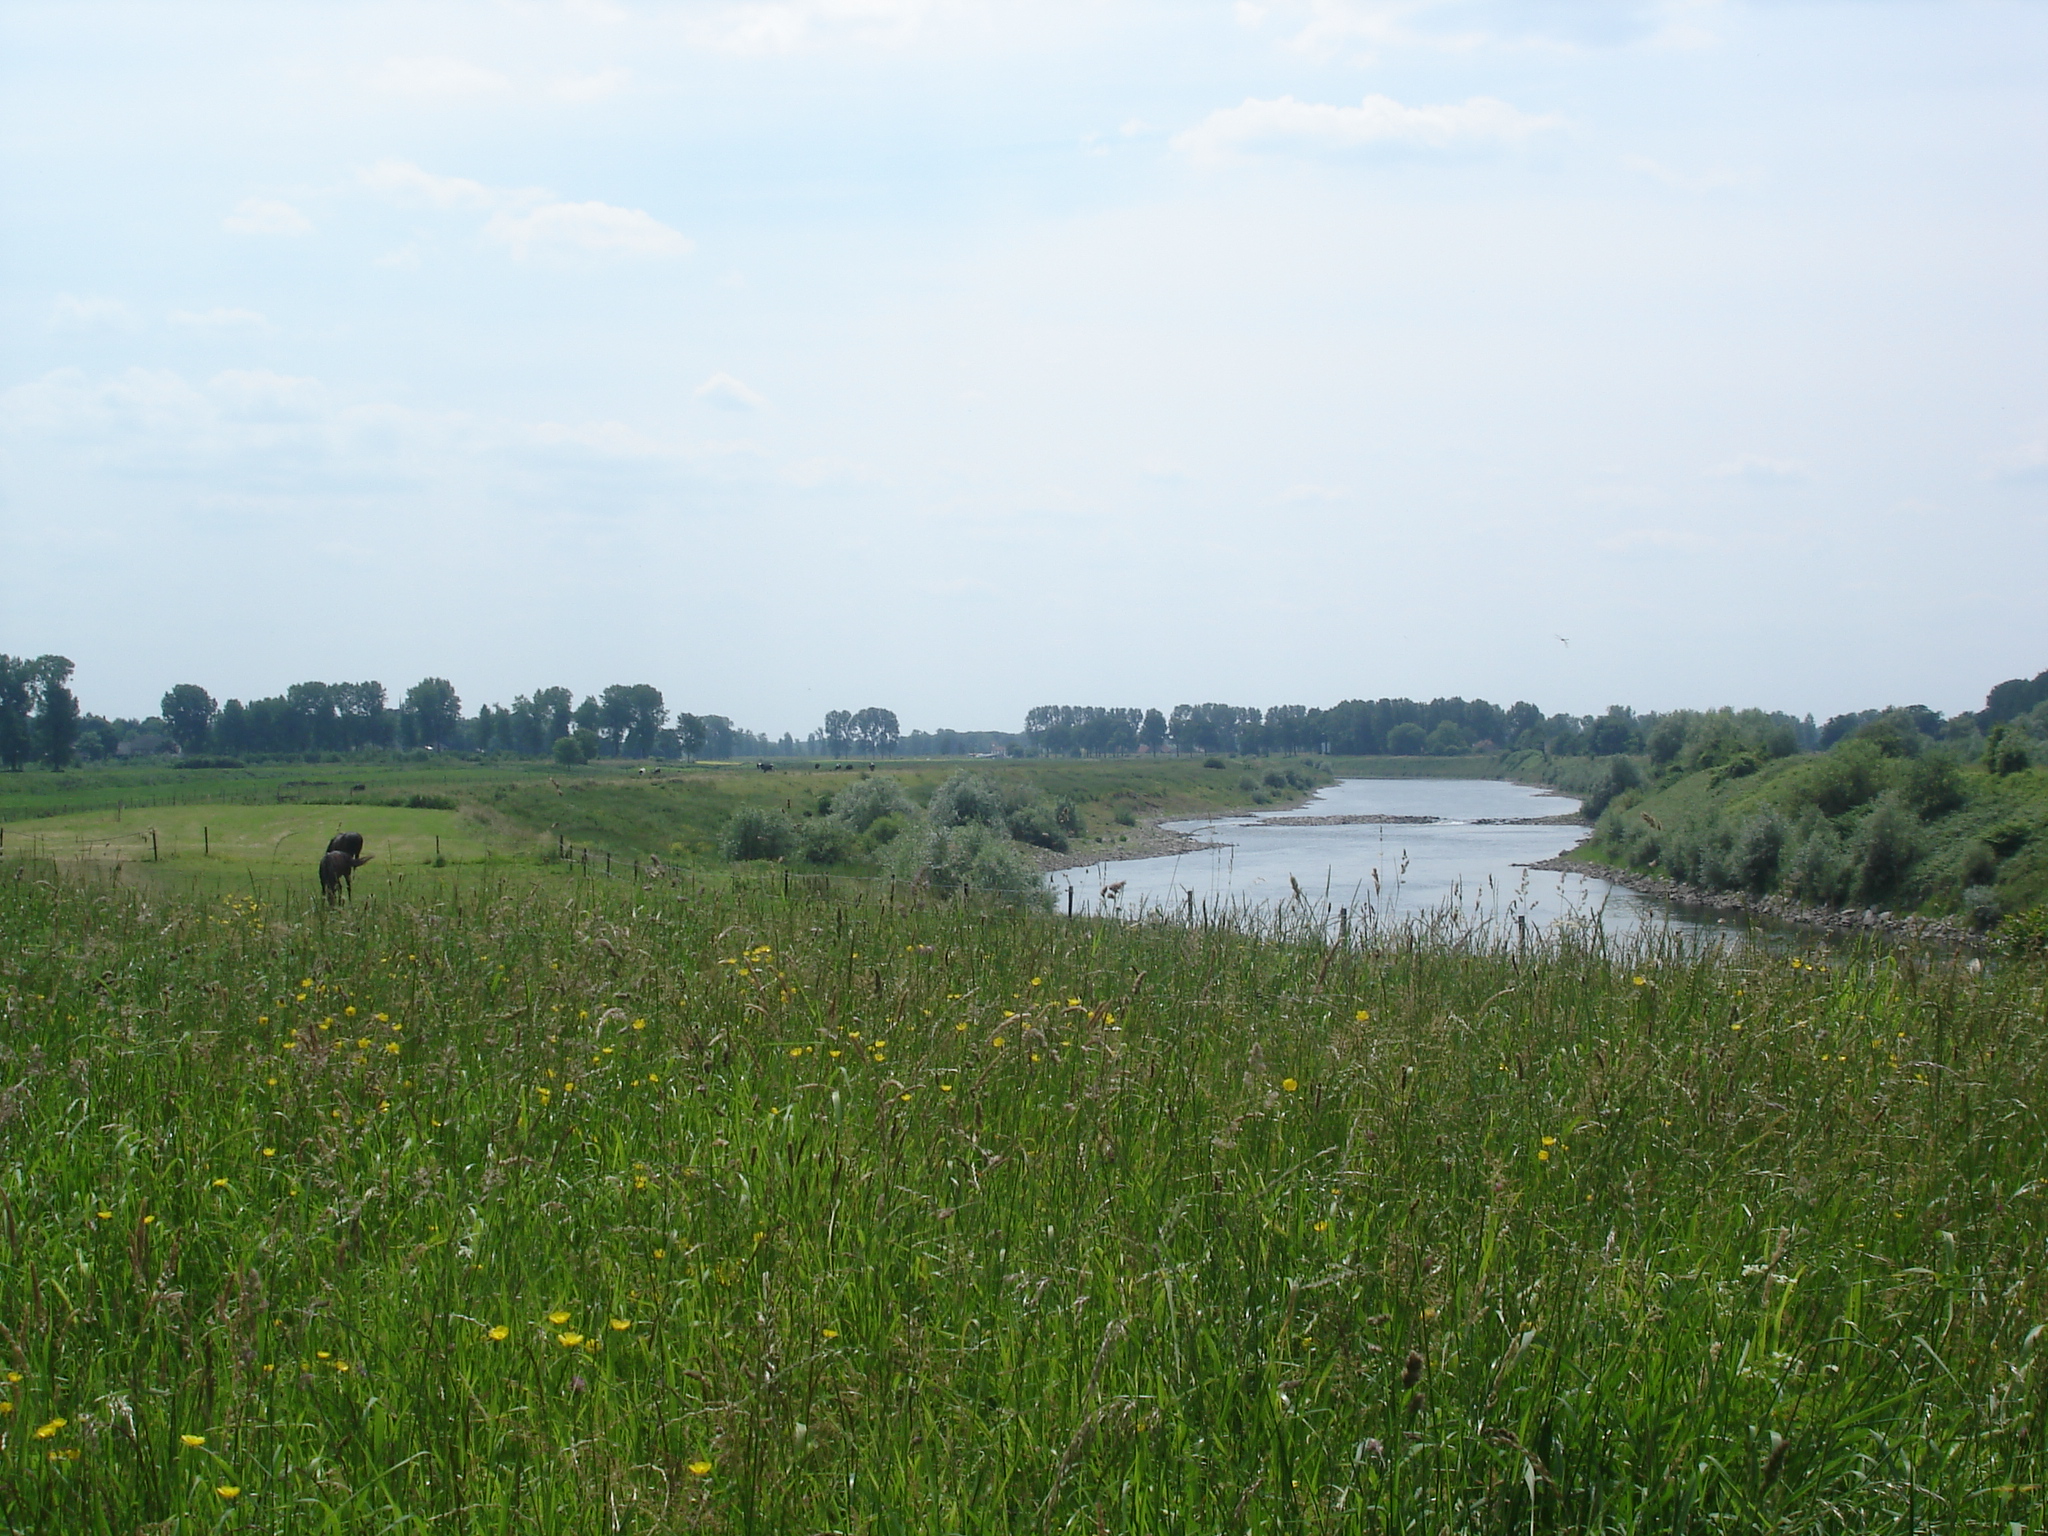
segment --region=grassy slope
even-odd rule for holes
[[[9,1530],[475,1531],[1565,1530],[2004,1531],[2046,1482],[2039,1147],[2048,1139],[2048,1030],[2041,971],[1883,956],[1809,967],[1781,956],[1349,952],[1225,933],[776,898],[730,879],[666,897],[611,884],[286,913],[18,878],[0,882],[0,1184],[5,1214],[0,1522]]]
[[[436,853],[455,869],[513,861],[537,865],[563,841],[631,860],[657,856],[669,864],[718,868],[717,838],[734,811],[745,804],[806,812],[859,775],[800,762],[764,774],[750,765],[664,765],[659,776],[628,763],[601,763],[567,771],[549,764],[449,759],[432,765],[286,765],[253,769],[180,771],[122,766],[49,774],[0,775],[0,817],[8,852],[121,868],[124,879],[221,888],[272,874],[307,875],[334,829],[362,830],[378,859],[357,878],[371,892],[403,873],[418,882]],[[1115,844],[1117,815],[1191,815],[1248,804],[1243,782],[1277,766],[1266,759],[1207,770],[1200,760],[972,762],[941,759],[884,764],[918,802],[963,765],[997,778],[1023,776],[1051,797],[1072,797],[1105,851]],[[400,809],[379,803],[416,794],[453,798],[457,812]],[[157,829],[157,863],[147,865],[150,827]],[[1277,793],[1275,804],[1300,798],[1290,791]]]
[[[1897,908],[1945,915],[1959,909],[1965,862],[1988,834],[2000,829],[2016,829],[2025,834],[2016,849],[1998,860],[1995,886],[2002,909],[2014,912],[2048,900],[2048,770],[2036,769],[1999,778],[1973,765],[1962,770],[1963,805],[1920,826],[1920,854]],[[1642,793],[1624,798],[1600,825],[1598,835],[1578,852],[1587,859],[1643,869],[1640,819],[1645,813],[1671,829],[1714,823],[1737,828],[1766,807],[1774,808],[1789,821],[1796,821],[1809,804],[1817,783],[1832,770],[1828,754],[1811,754],[1772,763],[1753,775],[1717,782],[1715,773],[1704,769],[1648,786]],[[1849,838],[1870,808],[1867,804],[1837,820]]]

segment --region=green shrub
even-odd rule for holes
[[[1846,894],[1848,863],[1846,852],[1839,834],[1821,817],[1815,815],[1803,824],[1790,857],[1784,860],[1784,889],[1797,899],[1812,905],[1838,906]]]
[[[1924,821],[1931,821],[1959,807],[1965,799],[1960,769],[1954,758],[1948,752],[1936,750],[1917,756],[1905,765],[1899,781],[1899,792],[1903,801]]]
[[[1760,895],[1769,890],[1777,878],[1787,836],[1785,823],[1775,810],[1767,807],[1749,820],[1736,837],[1732,852],[1731,871],[1739,886],[1753,895]]]
[[[450,811],[457,809],[457,802],[450,796],[416,793],[408,796],[391,798],[387,803],[396,808]]]
[[[1008,810],[1002,790],[990,778],[962,768],[949,777],[932,795],[926,807],[926,813],[933,827],[945,828],[974,823],[990,827],[1005,826]]]
[[[1052,806],[1043,800],[1032,800],[1010,808],[1005,824],[1009,836],[1015,840],[1057,851],[1065,851],[1068,847],[1068,840],[1057,822]]]
[[[849,785],[832,798],[830,809],[834,818],[858,834],[866,834],[879,821],[887,817],[900,817],[914,809],[898,780],[888,775],[876,775]]]
[[[892,850],[897,872],[936,892],[946,894],[960,892],[991,895],[1009,905],[1045,910],[1052,908],[1053,894],[1035,867],[1000,830],[972,821],[946,826],[927,823],[917,836],[899,838]]]
[[[722,832],[719,843],[720,853],[730,862],[785,859],[794,849],[797,835],[794,823],[784,813],[750,806],[736,810]]]
[[[2023,772],[2030,766],[2031,756],[2027,737],[2007,723],[2001,723],[1993,727],[1986,740],[1983,759],[1985,768],[1994,775],[2003,776]]]
[[[1608,758],[1603,775],[1595,789],[1585,799],[1581,810],[1588,818],[1597,820],[1612,802],[1641,783],[1641,776],[1634,761],[1626,756],[1619,755]]]
[[[2008,916],[1999,926],[1999,947],[2005,954],[2017,956],[2048,956],[2048,907],[2036,906]]]
[[[1801,788],[1803,799],[1831,818],[1863,805],[1875,797],[1881,786],[1881,758],[1876,748],[1867,742],[1851,741],[1839,745],[1820,759]]]
[[[1899,889],[1918,851],[1917,821],[1897,798],[1888,795],[1873,809],[1859,833],[1857,850],[1858,870],[1856,888],[1859,899],[1869,903],[1889,897]]]
[[[807,818],[796,826],[795,849],[801,861],[815,865],[833,865],[845,863],[854,858],[859,838],[851,827],[835,818],[827,817]]]

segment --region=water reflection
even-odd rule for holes
[[[1050,876],[1062,909],[1215,921],[1262,927],[1287,917],[1363,937],[1401,927],[1449,925],[1508,937],[1549,932],[1563,925],[1616,937],[1675,930],[1718,939],[1730,931],[1598,878],[1527,869],[1576,845],[1586,835],[1584,825],[1560,820],[1577,811],[1578,801],[1537,788],[1498,781],[1346,779],[1293,810],[1168,824],[1211,846],[1189,853],[1067,869]]]

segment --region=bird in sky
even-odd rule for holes
[[[1560,634],[1553,637],[1568,648],[1570,643],[1568,638]]]

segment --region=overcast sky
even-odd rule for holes
[[[1016,727],[1031,704],[1281,703],[1457,693],[1566,711],[1753,704],[1821,715],[1891,702],[1974,708],[1990,683],[2048,668],[2048,8],[2037,4],[1372,0],[729,0],[118,5],[10,0],[0,30],[0,651],[70,655],[87,709],[142,715],[177,681],[248,699],[305,679],[453,680],[469,709],[542,686],[653,681],[673,706],[801,736],[830,708],[893,707],[906,727]]]

